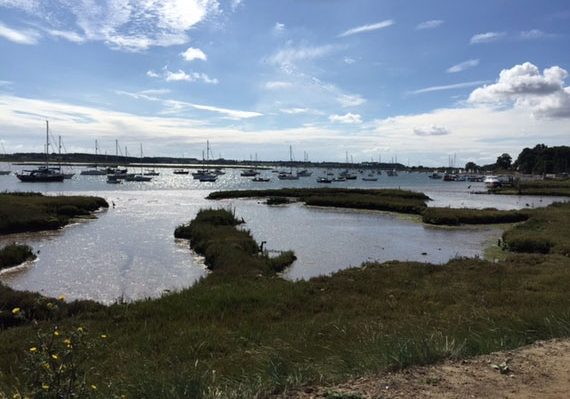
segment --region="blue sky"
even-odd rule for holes
[[[471,1],[333,0],[51,0],[0,0],[0,140],[8,152],[43,150],[44,119],[49,119],[54,136],[62,135],[67,151],[93,151],[96,138],[103,152],[113,153],[115,138],[135,155],[141,142],[147,155],[200,156],[208,139],[215,153],[227,158],[248,159],[255,154],[262,160],[288,159],[291,144],[298,160],[307,152],[311,160],[344,160],[347,151],[355,161],[395,159],[403,163],[447,166],[449,154],[456,154],[458,162],[492,163],[500,153],[507,152],[514,156],[526,145],[570,145],[570,92],[567,75],[570,65],[570,5],[567,1],[495,0]]]

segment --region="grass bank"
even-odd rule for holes
[[[510,254],[504,262],[494,263],[476,259],[455,259],[444,265],[404,262],[390,262],[341,271],[331,276],[296,282],[283,280],[267,267],[258,252],[259,247],[245,231],[235,228],[241,221],[225,211],[201,211],[195,220],[177,230],[177,236],[189,238],[193,247],[203,253],[213,272],[192,287],[160,298],[66,314],[54,320],[40,320],[37,328],[30,324],[0,330],[0,387],[10,396],[17,389],[25,393],[33,389],[33,381],[22,365],[31,357],[30,348],[37,348],[38,330],[52,332],[57,324],[58,337],[53,340],[63,340],[80,327],[102,344],[82,357],[80,374],[97,389],[89,392],[95,397],[180,398],[266,398],[305,384],[321,384],[340,381],[385,370],[435,362],[445,358],[461,358],[524,345],[536,340],[570,335],[570,298],[567,287],[570,276],[570,258],[556,254]],[[543,210],[544,221],[560,218],[569,209],[555,206]],[[561,240],[570,241],[570,232],[561,229]]]
[[[37,193],[0,193],[0,234],[4,234],[57,229],[67,225],[71,219],[75,217],[87,216],[95,210],[108,207],[107,203],[103,198],[79,196],[47,196]]]
[[[6,246],[0,249],[0,270],[11,267],[19,265],[26,261],[35,259],[35,255],[32,250],[32,248],[27,245],[22,245],[13,243]]]
[[[426,208],[426,202],[430,199],[424,194],[406,190],[392,189],[378,189],[374,190],[360,189],[340,189],[336,188],[296,189],[287,188],[285,189],[257,190],[240,190],[213,192],[206,198],[213,199],[278,197],[283,198],[295,198],[309,205],[331,207],[374,210],[388,211],[412,214],[421,214]]]
[[[422,221],[425,223],[437,225],[448,225],[473,224],[490,224],[515,223],[527,220],[530,216],[529,211],[500,210],[492,209],[478,209],[456,208],[428,208],[423,212]]]
[[[551,196],[570,196],[570,179],[564,180],[522,180],[517,182],[512,186],[501,187],[489,191],[495,194],[520,195]]]

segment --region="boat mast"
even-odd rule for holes
[[[49,122],[50,121],[46,120],[46,169],[49,169]]]

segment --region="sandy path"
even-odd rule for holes
[[[570,398],[570,339],[539,342],[513,351],[495,353],[461,361],[449,361],[431,366],[410,368],[401,372],[384,374],[374,377],[362,378],[345,384],[323,388],[307,388],[300,392],[291,393],[286,397],[303,399],[316,398],[386,398],[518,398],[526,399],[535,398]],[[506,361],[509,368],[502,373],[492,366],[501,364]]]

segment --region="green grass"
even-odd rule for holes
[[[9,397],[17,389],[26,393],[31,382],[22,367],[31,347],[36,345],[38,330],[51,331],[56,324],[63,340],[67,332],[83,326],[96,340],[102,333],[109,337],[86,359],[85,370],[87,383],[97,385],[96,397],[177,398],[269,398],[303,385],[333,383],[382,371],[435,362],[448,358],[461,358],[518,347],[537,340],[570,336],[570,297],[567,290],[570,277],[570,259],[555,248],[570,241],[569,204],[559,204],[532,212],[530,219],[511,229],[536,229],[547,235],[557,235],[549,254],[507,254],[506,259],[497,263],[476,259],[455,259],[444,265],[404,262],[372,263],[305,281],[292,282],[279,278],[248,233],[236,226],[241,223],[231,212],[216,210],[201,211],[193,221],[178,231],[214,266],[211,273],[190,288],[155,299],[104,307],[90,303],[58,305],[58,313],[51,313],[46,304],[54,302],[36,294],[12,292],[0,286],[0,314],[5,315],[14,307],[21,305],[23,317],[17,324],[4,325],[0,333],[0,387]],[[36,306],[40,308],[37,315],[30,314]],[[39,324],[29,323],[34,318]]]
[[[428,208],[423,212],[422,219],[424,223],[439,225],[481,224],[490,224],[513,223],[524,221],[529,218],[529,212],[511,210],[503,211],[490,208],[486,209],[449,208]]]
[[[512,186],[508,186],[491,190],[490,191],[496,194],[523,195],[552,196],[570,196],[570,179],[564,180],[523,180],[516,183]]]
[[[36,193],[0,193],[0,234],[58,229],[68,224],[71,219],[75,217],[87,216],[92,212],[103,207],[109,207],[104,198],[79,196],[46,196]]]
[[[27,245],[22,245],[13,243],[6,246],[0,249],[0,270],[10,267],[19,265],[26,261],[35,259],[36,257],[32,250],[32,248]]]
[[[524,223],[516,226],[503,234],[503,239],[507,248],[513,252],[549,253],[560,254],[566,256],[570,256],[570,203],[555,203],[546,208],[541,208],[532,210],[530,219]]]
[[[411,191],[395,189],[380,189],[376,190],[358,189],[319,188],[315,189],[281,189],[259,190],[242,190],[213,192],[206,198],[213,199],[274,197],[289,198],[296,198],[308,205],[330,207],[389,211],[413,214],[420,214],[426,209],[426,201],[430,199],[423,194]]]

